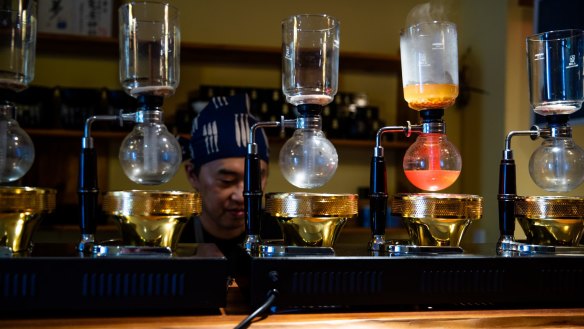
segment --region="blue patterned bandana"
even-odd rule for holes
[[[228,97],[214,97],[193,121],[190,144],[191,160],[196,167],[214,160],[233,157],[246,157],[250,128],[258,120],[249,113],[249,100],[246,94],[240,94]],[[258,154],[261,160],[269,161],[269,149],[266,135],[262,129],[257,129],[255,137],[255,141],[258,146]]]

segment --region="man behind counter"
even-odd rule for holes
[[[225,256],[229,257],[237,253],[238,246],[243,243],[245,236],[245,217],[243,193],[245,160],[250,128],[257,121],[249,112],[249,98],[244,94],[227,97],[214,97],[193,121],[190,145],[191,160],[185,164],[185,169],[190,183],[200,194],[202,201],[202,214],[194,218],[184,230],[180,241],[202,243],[215,243]],[[262,189],[264,190],[268,174],[269,150],[266,136],[262,129],[257,129],[255,137],[261,164]],[[279,229],[272,223],[262,223],[262,232],[274,232]]]

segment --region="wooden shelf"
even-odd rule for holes
[[[24,128],[29,135],[33,137],[43,137],[66,138],[81,138],[84,133],[80,130],[54,129],[46,129],[28,128]],[[107,131],[91,130],[91,136],[95,138],[123,139],[129,132],[117,131]]]
[[[277,48],[211,44],[189,43],[182,42],[181,47],[181,62],[192,62],[217,63],[239,66],[247,66],[281,68],[281,49]],[[38,33],[36,52],[61,56],[116,59],[119,55],[118,42],[116,38],[82,36],[59,34]],[[400,69],[400,63],[399,56],[387,56],[361,53],[341,52],[340,70],[361,71],[373,74],[396,74]],[[26,129],[32,137],[81,138],[83,131],[56,129]],[[335,145],[353,147],[374,147],[374,140],[349,140],[341,139],[332,141]],[[103,138],[122,139],[128,133],[121,131],[106,131],[92,130],[92,137]],[[395,141],[397,142],[384,142],[384,147],[395,149],[404,149],[410,146],[409,142]],[[278,139],[272,142],[279,143]]]
[[[65,138],[81,138],[83,133],[81,130],[53,129],[47,129],[25,128],[26,132],[33,137]],[[335,146],[344,147],[366,147],[374,148],[374,140],[331,139],[331,141]],[[116,139],[123,139],[130,131],[106,131],[92,130],[91,136],[95,138]],[[406,149],[412,144],[407,141],[383,141],[383,147],[389,149]],[[279,138],[272,138],[269,142],[277,144],[282,144],[286,140]],[[191,137],[187,134],[181,134],[182,137],[189,138]]]
[[[376,144],[374,139],[369,140],[353,139],[330,139],[331,143],[336,147],[364,148],[371,149],[371,152]],[[382,146],[386,149],[390,149],[405,150],[411,145],[411,141],[383,141]],[[279,144],[283,144],[286,140],[281,138],[274,138],[270,139],[270,143]]]
[[[332,140],[332,143],[335,145],[353,147],[367,147],[373,149],[375,146],[375,142],[372,138],[372,140]],[[406,150],[411,145],[411,141],[383,141],[382,146],[386,149],[397,149]]]
[[[249,66],[281,68],[281,49],[277,48],[195,43],[182,42],[181,47],[181,62],[197,62],[231,64],[238,66]],[[39,33],[37,40],[37,52],[41,54],[55,54],[61,56],[66,55],[78,57],[103,58],[117,59],[119,55],[118,42],[116,38],[92,37],[55,34]],[[400,71],[400,60],[398,55],[390,56],[341,51],[340,58],[340,70],[357,71],[363,71],[368,73],[381,74],[395,73]]]

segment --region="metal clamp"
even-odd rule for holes
[[[418,255],[422,256],[427,255],[433,255],[456,254],[461,254],[465,251],[461,247],[455,246],[428,246],[406,245],[396,244],[398,245],[386,245],[386,252],[392,255]]]
[[[276,245],[259,245],[259,255],[266,257],[293,256],[334,256],[335,253],[333,248],[329,247],[316,247],[298,246]]]
[[[168,247],[135,246],[119,246],[97,245],[93,245],[92,250],[92,254],[98,257],[111,256],[168,256],[168,257],[172,256],[172,250]]]
[[[530,244],[521,242],[513,241],[507,241],[504,243],[500,244],[500,252],[504,254],[508,254],[520,256],[545,255],[579,255],[584,256],[584,247],[570,246],[562,246],[544,245]]]

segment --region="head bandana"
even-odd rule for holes
[[[214,160],[233,157],[246,157],[250,128],[258,120],[249,113],[249,100],[246,94],[240,94],[228,97],[214,97],[193,121],[190,144],[191,160],[197,167]],[[269,161],[269,150],[266,136],[262,129],[257,129],[255,137],[255,141],[258,146],[258,154],[261,160]]]

